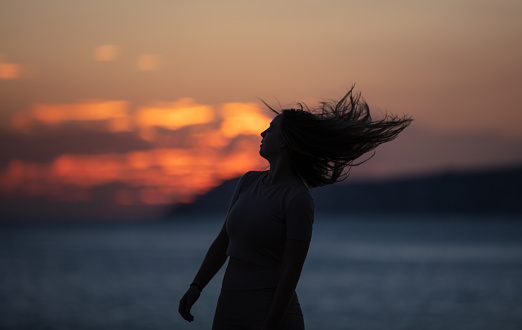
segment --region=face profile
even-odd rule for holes
[[[267,129],[261,133],[262,138],[260,148],[260,155],[264,158],[268,160],[278,155],[281,149],[284,144],[281,138],[281,128],[282,114],[278,114],[272,121]]]

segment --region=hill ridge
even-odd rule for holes
[[[498,213],[508,215],[522,216],[522,165],[503,168],[463,171],[448,171],[412,177],[349,182],[317,188],[311,190],[316,206],[316,212],[325,213],[440,213],[449,214],[453,213],[466,214]],[[233,191],[239,179],[237,178],[225,182],[208,193],[199,197],[194,203],[174,205],[168,212],[167,217],[173,217],[184,214],[219,213],[225,214]]]

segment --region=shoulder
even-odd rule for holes
[[[246,173],[241,177],[240,182],[245,183],[254,181],[258,180],[264,176],[267,172],[268,171],[250,171]]]
[[[269,171],[248,171],[242,176],[246,178],[260,177],[266,174]]]
[[[301,181],[301,184],[297,184],[293,188],[286,201],[285,208],[285,212],[287,228],[287,238],[289,239],[309,241],[311,240],[312,229],[314,221],[315,205],[312,197],[308,188]]]
[[[308,208],[314,208],[314,203],[313,198],[308,187],[301,182],[291,186],[289,190],[287,195],[286,204],[287,208],[299,208],[303,207]]]
[[[296,198],[312,199],[312,194],[311,196],[310,190],[306,185],[303,180],[300,179],[295,181],[294,182],[291,186],[292,195]]]
[[[313,198],[309,190],[307,189],[299,189],[293,193],[289,199],[289,204],[300,205],[310,205],[313,207],[314,203]]]
[[[242,187],[250,185],[258,180],[260,180],[267,171],[250,171],[241,176],[241,177],[238,184],[240,188],[241,187]]]

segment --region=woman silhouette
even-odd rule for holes
[[[318,108],[311,109],[299,103],[299,109],[284,109],[280,113],[266,105],[277,114],[270,125],[261,135],[260,155],[269,161],[270,167],[268,171],[254,171],[244,174],[240,180],[233,195],[223,227],[210,247],[198,272],[188,290],[180,301],[179,312],[186,321],[194,321],[190,309],[199,297],[201,292],[230,256],[223,280],[222,287],[213,321],[213,330],[234,329],[271,329],[304,330],[303,317],[295,290],[306,258],[311,238],[314,215],[314,205],[309,189],[334,183],[345,179],[355,160],[383,143],[392,140],[411,123],[411,118],[386,115],[382,120],[371,120],[368,104],[361,100],[359,93],[353,93],[353,88],[338,102],[322,102]]]

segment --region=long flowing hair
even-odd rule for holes
[[[281,130],[281,137],[286,145],[291,161],[291,166],[305,181],[310,188],[322,186],[345,180],[349,174],[351,167],[359,165],[371,158],[355,163],[358,158],[371,151],[381,144],[392,140],[413,121],[410,117],[385,114],[383,119],[372,120],[368,104],[361,97],[360,92],[354,92],[354,86],[338,101],[324,101],[314,108],[309,108],[305,103],[298,103],[298,108],[284,109],[277,111],[264,102],[269,109],[278,114],[282,113]]]

